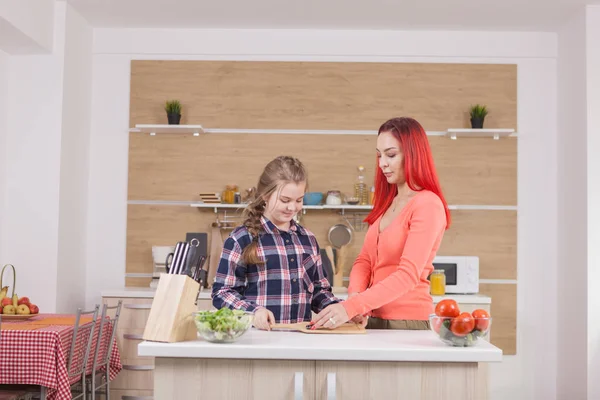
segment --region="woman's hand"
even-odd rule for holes
[[[269,310],[265,308],[260,308],[255,311],[254,315],[253,324],[257,329],[266,330],[270,330],[270,326],[275,323],[275,318],[273,313]]]
[[[357,324],[359,324],[364,328],[367,324],[369,316],[358,315],[351,319],[351,321]]]
[[[348,315],[345,309],[341,303],[337,303],[328,306],[320,312],[312,322],[312,326],[311,329],[317,329],[323,327],[330,329],[336,328],[347,322],[349,319]]]

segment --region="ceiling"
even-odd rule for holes
[[[248,29],[339,29],[410,30],[414,29],[445,30],[556,31],[567,17],[586,4],[597,0],[404,0],[305,0],[295,1],[273,0],[66,0],[95,27],[199,28]]]

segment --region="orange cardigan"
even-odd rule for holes
[[[432,262],[440,245],[446,226],[446,218],[443,204],[439,197],[432,192],[424,190],[416,194],[405,206],[391,223],[380,233],[381,216],[369,227],[362,249],[355,262],[350,275],[349,294],[359,293],[342,303],[350,318],[360,314],[389,319],[426,320],[433,311],[433,302],[429,292],[429,282],[427,278],[433,269]]]

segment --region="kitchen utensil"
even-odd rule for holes
[[[332,246],[325,246],[325,251],[328,258],[330,262],[333,273],[331,280],[332,279],[333,282],[333,277],[335,276],[336,268],[336,260],[335,260]]]
[[[213,223],[212,226],[211,236],[211,240],[209,264],[206,281],[207,287],[212,287],[218,266],[223,245],[223,241],[221,235],[220,228],[218,223]]]
[[[191,276],[194,265],[194,261],[197,261],[196,253],[199,245],[199,239],[193,238],[188,242],[188,250],[187,255],[184,256],[184,261],[180,273],[186,275]]]
[[[308,322],[299,322],[301,323],[285,324],[275,324],[271,325],[271,330],[276,331],[289,331],[305,333],[310,334],[362,334],[366,333],[366,329],[359,324],[351,322],[342,325],[334,329],[320,328],[315,330],[311,330]]]
[[[195,266],[198,262],[199,257],[203,255],[206,257],[208,256],[208,232],[187,232],[185,240],[191,243],[192,239],[197,239],[199,243],[193,260],[191,260],[191,267]]]
[[[206,270],[204,269],[204,265],[207,258],[207,257],[202,255],[198,260],[198,261],[195,267],[192,277],[196,282],[200,283],[201,287],[203,287],[205,282],[206,282]]]
[[[353,237],[352,230],[347,226],[343,224],[336,224],[329,229],[328,236],[329,241],[334,247],[339,248],[343,246],[348,245],[351,241]]]
[[[186,267],[187,260],[189,251],[191,246],[189,242],[184,242],[182,251],[177,268],[175,272],[177,274],[183,274]]]
[[[173,267],[175,263],[176,257],[178,258],[181,250],[181,242],[178,242],[175,246],[174,252],[167,255],[165,262],[165,267],[167,274],[171,274],[174,273]]]
[[[180,274],[161,274],[143,334],[143,340],[163,342],[177,342],[197,339],[197,333],[193,319],[192,313],[198,309],[196,303],[200,285],[188,276]]]
[[[352,230],[347,226],[343,224],[336,224],[329,229],[328,236],[329,241],[337,250],[337,257],[334,269],[334,280],[333,287],[338,288],[343,287],[343,276],[344,274],[346,246],[351,242],[353,235]]]
[[[324,249],[320,249],[321,258],[324,272],[329,282],[330,286],[334,285],[333,284],[334,271],[332,267],[332,261],[327,254],[326,250]]]

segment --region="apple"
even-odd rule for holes
[[[37,314],[39,313],[39,309],[37,305],[33,304],[30,304],[29,307],[31,314]]]
[[[25,304],[21,304],[20,306],[19,304],[16,310],[16,313],[20,315],[28,315],[30,314],[30,310],[28,306]]]
[[[12,305],[7,305],[3,307],[3,314],[12,314],[12,315],[16,314],[16,307],[11,304]]]
[[[3,307],[4,306],[12,305],[12,298],[8,297],[4,297],[0,303]]]
[[[30,303],[30,301],[28,297],[20,297],[22,298],[18,299],[17,305],[26,304],[24,305],[29,305]]]

